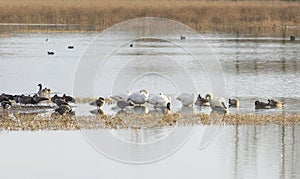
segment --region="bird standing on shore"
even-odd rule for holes
[[[105,99],[103,97],[99,97],[96,101],[90,103],[90,105],[97,106],[98,109],[99,107],[99,109],[103,106],[105,105]]]

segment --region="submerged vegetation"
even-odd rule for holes
[[[300,2],[296,1],[292,2],[288,1],[212,1],[190,0],[132,0],[128,1],[108,0],[87,0],[83,1],[79,0],[28,0],[24,1],[18,0],[0,0],[0,23],[6,23],[39,24],[38,28],[42,30],[67,30],[100,31],[120,22],[134,18],[145,17],[161,17],[176,20],[185,24],[199,31],[213,31],[237,33],[250,33],[283,34],[287,33],[297,35],[300,27],[300,16],[299,12],[300,6]],[[43,24],[68,24],[64,27],[60,26],[58,27],[50,26],[44,27]],[[17,30],[31,30],[24,26]]]

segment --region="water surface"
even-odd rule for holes
[[[206,128],[202,126],[198,127],[184,146],[171,156],[158,162],[142,165],[131,165],[122,163],[106,158],[91,147],[79,131],[69,131],[11,132],[3,131],[0,135],[0,165],[2,178],[138,178],[168,177],[175,178],[299,178],[300,174],[299,168],[300,164],[299,126],[290,126],[286,127],[269,125],[271,126],[223,126],[211,144],[202,151],[197,148],[201,136]],[[299,113],[300,101],[300,61],[300,44],[298,40],[291,42],[287,38],[269,37],[260,38],[254,37],[240,37],[224,34],[202,34],[203,40],[196,37],[188,37],[184,44],[190,48],[201,49],[201,46],[207,45],[212,48],[222,67],[226,86],[225,97],[238,97],[241,102],[241,109],[230,109],[230,112],[249,113]],[[97,33],[15,33],[0,38],[0,92],[19,94],[32,94],[38,91],[37,83],[42,83],[59,94],[72,94],[73,80],[77,65],[86,49],[97,36]],[[169,41],[172,40],[182,43],[179,37],[167,36],[165,41],[149,40],[137,40],[124,45],[116,50],[106,63],[102,73],[95,80],[95,93],[86,94],[86,97],[101,96],[108,96],[112,94],[111,90],[105,88],[103,84],[110,84],[109,80],[102,82],[104,75],[109,79],[123,70],[125,74],[130,75],[134,72],[142,72],[148,69],[136,64],[144,60],[158,60],[178,59],[182,61],[190,75],[194,80],[197,93],[205,94],[212,91],[204,70],[187,57],[187,53]],[[172,110],[182,112],[202,112],[209,113],[209,108],[193,108],[184,109],[175,98],[179,91],[172,83],[158,75],[154,74],[138,80],[132,85],[132,89],[145,87],[154,93],[163,92],[173,97]],[[116,135],[124,140],[132,142],[148,142],[159,139],[171,131],[163,131],[111,131]],[[285,105],[283,109],[254,111],[254,100],[265,100],[269,98],[275,98],[283,101]],[[165,65],[150,66],[158,72],[167,70],[168,74],[180,77],[174,63],[161,63]],[[77,115],[86,115],[95,108],[86,104],[77,104],[73,107]],[[129,63],[128,69],[135,69],[129,72],[119,64],[136,58],[135,63]],[[104,111],[109,114],[115,113],[111,106],[105,106]],[[55,55],[49,56],[46,51],[54,51]],[[117,42],[111,41],[107,46],[114,46]],[[75,49],[68,49],[68,45],[74,45]],[[133,43],[132,49],[128,44]]]

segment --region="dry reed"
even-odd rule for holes
[[[165,116],[141,115],[130,114],[109,116],[102,115],[88,116],[75,116],[69,115],[63,116],[53,113],[52,115],[40,114],[20,114],[8,115],[4,114],[0,115],[0,130],[27,130],[31,131],[42,130],[63,130],[96,129],[128,129],[135,130],[151,128],[161,128],[173,126],[186,126],[209,125],[278,125],[287,126],[300,125],[300,115],[288,115],[256,114],[236,114],[220,115],[216,118],[213,117],[207,114],[181,114],[177,113]]]
[[[266,1],[226,1],[172,0],[126,0],[122,1],[114,0],[86,0],[84,1],[78,0],[11,0],[0,0],[0,23],[16,23],[39,24],[79,24],[82,30],[100,31],[113,25],[126,20],[134,18],[151,16],[156,17],[162,17],[176,20],[200,31],[218,31],[240,33],[257,33],[264,32],[269,33],[287,31],[299,31],[297,29],[288,27],[300,26],[300,16],[299,12],[300,6],[300,2]],[[70,26],[63,30],[72,30],[77,29]]]

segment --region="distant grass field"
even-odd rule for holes
[[[284,28],[294,32],[296,30],[290,26],[300,26],[300,1],[291,2],[285,1],[211,1],[189,0],[124,0],[120,1],[116,0],[0,0],[0,23],[22,23],[45,24],[79,24],[83,27],[90,27],[82,30],[100,31],[117,23],[133,18],[150,16],[167,18],[179,21],[191,27],[200,31],[211,31],[239,33],[266,33],[281,32]]]

